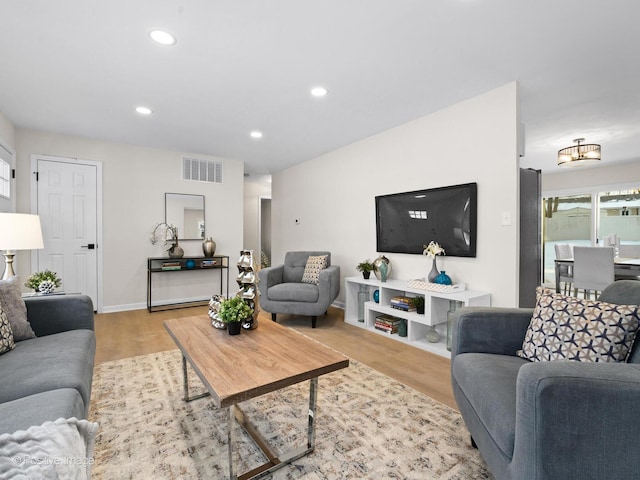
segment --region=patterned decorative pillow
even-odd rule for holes
[[[302,283],[307,283],[318,284],[320,271],[327,267],[327,255],[322,255],[318,256],[309,256],[306,264],[302,279]]]
[[[20,280],[18,276],[14,276],[6,280],[0,280],[0,303],[4,310],[11,325],[15,341],[19,341],[32,338],[36,336],[29,323],[27,317],[27,310],[21,292]]]
[[[532,319],[526,333],[522,348],[515,353],[519,356],[534,361],[568,360],[586,362],[626,362],[640,324],[639,307],[635,305],[620,305],[565,296],[544,288],[537,287],[537,300]]]
[[[0,304],[0,355],[7,352],[11,350],[15,347],[14,338],[11,326],[4,311]]]

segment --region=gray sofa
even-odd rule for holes
[[[472,438],[496,479],[535,480],[640,479],[640,460],[637,437],[640,401],[640,341],[636,340],[627,363],[591,363],[571,361],[532,362],[514,355],[521,347],[534,310],[524,309],[466,307],[459,310],[454,325],[451,364],[452,386],[458,406]],[[620,305],[640,305],[640,281],[616,281],[603,291],[599,300]]]
[[[11,433],[63,417],[70,418],[87,419],[94,365],[95,348],[94,317],[93,306],[90,298],[83,295],[58,295],[26,298],[27,318],[37,337],[18,341],[13,350],[0,355],[0,433]]]
[[[312,316],[312,328],[316,327],[317,316],[325,314],[332,303],[338,296],[340,288],[340,267],[331,264],[331,253],[324,251],[292,251],[285,254],[284,264],[263,269],[259,271],[260,299],[260,308],[272,314],[272,320],[276,322],[276,313]],[[308,257],[321,255],[327,255],[327,267],[319,272],[319,284],[301,283]]]

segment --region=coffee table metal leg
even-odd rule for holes
[[[210,395],[210,392],[206,392],[190,397],[189,395],[188,376],[187,361],[185,356],[183,354],[182,358],[183,380],[184,398],[183,396],[184,401],[189,402],[201,398],[205,397]]]
[[[228,443],[230,480],[247,480],[256,479],[274,471],[306,455],[314,450],[315,442],[315,417],[317,401],[318,377],[310,380],[307,440],[307,446],[293,449],[280,455],[268,443],[246,416],[238,405],[233,405],[229,408],[228,431]],[[234,473],[233,464],[233,434],[234,418],[239,423],[260,449],[268,461],[257,467],[236,477]]]
[[[235,405],[231,405],[229,408],[228,427],[228,452],[229,474],[229,480],[238,480],[234,473],[233,464],[233,431],[235,415]]]
[[[317,399],[318,378],[317,377],[310,379],[309,409],[308,418],[308,446],[309,452],[313,450],[315,446],[315,418]]]

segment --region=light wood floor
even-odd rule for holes
[[[282,315],[278,315],[278,323],[293,328],[342,353],[369,366],[457,410],[450,383],[450,363],[448,359],[344,323],[342,310],[331,308],[327,316],[318,318],[316,330],[311,328],[310,318]],[[164,319],[184,317],[201,314],[206,315],[208,307],[192,307],[149,313],[145,310],[102,314],[96,315],[95,326],[97,341],[96,362],[103,362],[177,348],[163,327]],[[260,311],[259,322],[271,321],[270,314]]]

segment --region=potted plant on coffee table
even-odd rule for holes
[[[365,279],[369,279],[370,277],[371,271],[373,271],[374,267],[373,263],[371,263],[368,259],[363,262],[359,263],[356,268],[358,271],[362,272]]]
[[[218,316],[221,321],[227,324],[227,328],[230,335],[238,335],[241,331],[241,325],[242,321],[252,316],[255,311],[240,297],[236,296],[221,302],[218,311]]]

